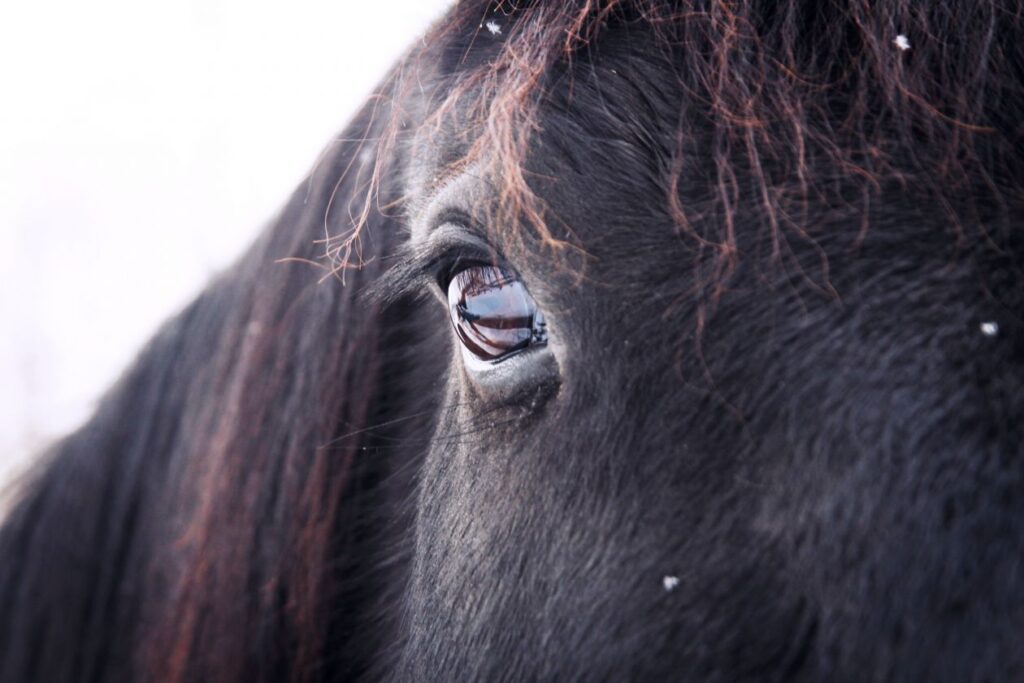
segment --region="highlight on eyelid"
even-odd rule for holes
[[[504,359],[528,347],[546,342],[545,320],[525,286],[515,275],[497,266],[470,266],[458,272],[448,285],[448,300],[452,323],[460,341],[468,351],[481,360],[496,362]]]

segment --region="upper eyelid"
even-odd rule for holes
[[[496,254],[498,253],[479,231],[473,228],[473,224],[461,215],[448,215],[442,214],[435,227],[430,233],[421,248],[425,251],[434,252],[457,248],[463,248]]]
[[[421,245],[408,245],[396,263],[370,287],[365,295],[370,299],[384,303],[391,302],[408,295],[421,295],[433,285],[437,286],[442,267],[451,267],[460,261],[500,265],[505,261],[496,250],[463,223],[445,219]]]
[[[425,274],[435,279],[451,277],[458,268],[459,263],[478,263],[492,265],[501,265],[506,262],[491,245],[460,224],[446,223],[433,232],[425,247],[426,258],[424,260]],[[452,272],[444,273],[439,270],[443,264]],[[443,287],[447,282],[438,282]]]

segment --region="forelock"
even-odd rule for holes
[[[860,238],[869,228],[869,209],[887,189],[899,188],[937,206],[960,236],[998,217],[996,209],[1020,202],[1024,121],[1022,9],[1015,3],[988,1],[916,3],[905,0],[835,4],[808,0],[758,1],[555,0],[543,2],[460,2],[425,38],[399,72],[398,98],[429,92],[415,131],[428,137],[447,130],[446,146],[458,152],[443,162],[440,178],[473,164],[496,182],[491,221],[500,240],[513,245],[527,237],[566,255],[585,251],[537,193],[526,164],[545,125],[545,107],[565,89],[573,89],[576,71],[599,59],[606,37],[626,29],[648,37],[637,58],[672,64],[671,81],[662,85],[681,94],[671,146],[660,177],[661,203],[680,233],[689,237],[704,263],[712,263],[704,278],[713,291],[727,282],[743,250],[736,225],[750,213],[774,260],[784,258],[787,240],[815,241],[808,206],[840,206],[858,216]],[[395,137],[410,131],[408,112],[398,106],[393,126]],[[706,197],[687,196],[699,174]]]

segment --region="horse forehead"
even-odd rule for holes
[[[641,48],[646,42],[625,40],[636,31],[612,30],[585,56],[576,56],[571,63],[553,66],[549,75],[553,82],[538,104],[536,133],[531,134],[526,154],[511,160],[544,206],[556,237],[603,232],[604,218],[626,217],[629,229],[651,225],[650,216],[638,217],[630,205],[649,209],[666,200],[658,170],[666,163],[681,95],[664,87],[672,64],[652,58],[657,53]],[[479,118],[488,109],[479,88],[458,86],[459,79],[439,77],[437,90],[429,97],[418,98],[416,118],[422,120],[410,139],[404,177],[405,195],[411,216],[421,216],[442,195],[470,194],[481,211],[500,197],[508,181],[504,174],[510,167],[500,149],[474,148],[475,141],[469,131],[480,131],[491,125],[490,115]],[[594,212],[578,211],[590,207]]]
[[[643,154],[633,145],[620,140],[607,140],[600,149],[592,149],[572,157],[540,140],[525,161],[524,175],[531,176],[530,187],[541,207],[549,237],[562,242],[584,260],[629,264],[639,259],[651,266],[664,259],[678,266],[680,255],[692,252],[671,221],[661,180],[636,160]],[[503,189],[503,177],[494,170],[502,165],[491,156],[467,161],[459,156],[459,144],[420,136],[416,142],[406,173],[409,233],[414,244],[424,242],[441,217],[453,211],[473,219],[499,247],[510,237],[525,238],[511,241],[527,247],[526,253],[508,253],[515,261],[533,256],[543,261],[546,251],[539,246],[543,240],[525,219],[495,222],[494,217]]]

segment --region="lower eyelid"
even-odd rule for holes
[[[542,345],[525,349],[502,362],[492,363],[467,357],[469,353],[460,348],[463,359],[461,375],[468,391],[491,404],[519,405],[531,394],[545,387],[555,389],[561,384],[557,360],[549,347]]]

